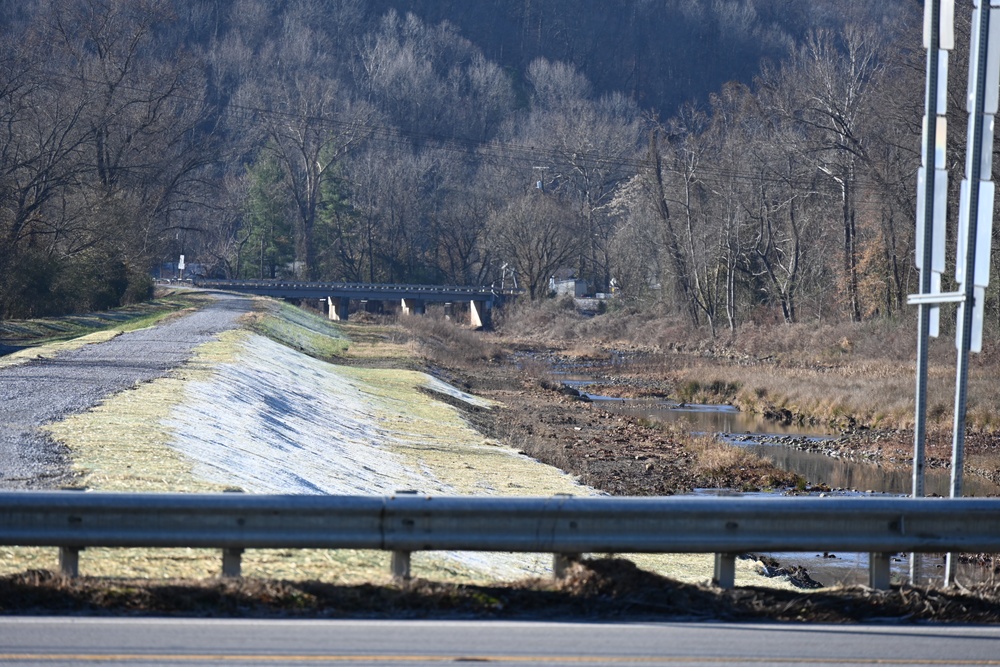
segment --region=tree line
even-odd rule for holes
[[[635,36],[628,46],[610,45],[612,63],[600,70],[601,26],[568,28],[558,7],[496,0],[478,11],[455,9],[454,23],[430,9],[441,3],[367,3],[362,0],[219,0],[192,4],[165,0],[38,0],[3,8],[0,133],[0,318],[107,308],[150,295],[150,270],[183,254],[217,276],[253,278],[299,277],[312,280],[498,285],[511,271],[531,298],[547,297],[550,276],[569,269],[599,292],[617,291],[619,303],[642,307],[655,304],[714,330],[755,322],[898,317],[917,282],[913,265],[915,190],[923,96],[920,3],[832,2],[823,21],[809,28],[774,21],[790,3],[734,0],[710,4],[673,0],[606,3],[620,15],[616,34]],[[664,77],[644,86],[614,67],[666,48],[642,27],[653,20],[733,31],[733,57],[756,71],[719,86],[700,101],[649,109],[641,101],[662,96]],[[509,31],[476,29],[489,10],[510,20]],[[958,145],[964,124],[957,103],[949,140]],[[964,89],[958,52],[952,70],[957,100]],[[767,46],[749,54],[753,37],[766,37]]]

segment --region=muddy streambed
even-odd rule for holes
[[[833,448],[824,447],[824,442],[834,439],[836,435],[820,426],[780,423],[761,416],[742,412],[733,406],[678,403],[656,399],[627,399],[607,397],[586,392],[590,380],[577,377],[560,379],[564,384],[579,391],[582,397],[600,404],[609,411],[640,416],[649,420],[683,425],[691,433],[715,433],[731,444],[747,448],[783,469],[801,476],[812,486],[823,486],[840,491],[869,492],[908,495],[912,489],[912,468],[910,464],[854,461],[836,456]],[[950,492],[950,469],[925,469],[925,495],[949,496]],[[978,476],[966,475],[963,479],[964,496],[984,497],[1000,495],[1000,486]]]
[[[713,432],[734,445],[746,447],[783,469],[795,472],[812,485],[834,489],[830,494],[853,495],[877,493],[908,495],[912,488],[912,468],[908,465],[889,465],[848,461],[822,453],[823,441],[835,437],[817,428],[778,424],[739,411],[731,406],[672,404],[659,401],[610,399],[587,394],[589,398],[614,411],[640,415],[653,420],[684,423],[691,432]],[[768,553],[784,568],[803,567],[815,581],[825,585],[866,583],[868,576],[868,555],[853,553]],[[919,574],[921,582],[943,582],[944,555],[925,555],[920,559]],[[925,480],[926,494],[950,495],[950,470],[927,469]],[[958,564],[957,580],[965,585],[994,580],[989,568],[974,564]],[[983,478],[967,475],[963,481],[965,496],[1000,495],[1000,488]],[[909,554],[897,554],[893,558],[891,570],[894,581],[905,581],[909,575]],[[803,450],[799,447],[811,447],[818,451]]]
[[[838,437],[821,427],[778,423],[760,416],[744,413],[731,406],[691,404],[652,399],[627,399],[607,397],[587,392],[587,386],[594,382],[584,376],[556,373],[562,383],[580,392],[581,396],[613,412],[635,415],[654,421],[682,424],[692,433],[714,433],[734,445],[747,448],[781,468],[795,473],[807,481],[808,485],[827,488],[830,495],[858,495],[878,493],[908,495],[912,488],[912,467],[908,464],[892,464],[853,461],[832,456],[833,449],[825,447],[823,443]],[[785,569],[803,567],[813,579],[824,585],[867,583],[869,555],[853,553],[767,553]],[[950,492],[950,471],[945,469],[926,469],[925,488],[928,495],[948,496]],[[925,555],[920,559],[919,574],[921,582],[941,582],[943,578],[944,555]],[[968,475],[963,480],[964,496],[1000,495],[1000,487],[980,477]],[[993,580],[990,568],[974,564],[959,564],[956,578],[963,584]],[[909,554],[897,554],[892,560],[892,576],[895,581],[905,581],[910,573]],[[732,493],[725,490],[703,490],[702,493]]]
[[[731,444],[747,448],[782,469],[796,473],[811,485],[840,490],[908,495],[912,490],[912,465],[855,461],[836,457],[831,449],[824,447],[824,442],[838,437],[820,427],[778,423],[756,415],[748,415],[729,405],[672,404],[661,401],[630,399],[613,399],[587,394],[588,398],[602,404],[606,409],[640,416],[656,421],[683,424],[692,433],[715,433]],[[950,492],[950,469],[927,468],[925,472],[925,493],[929,495],[948,496]],[[975,475],[966,475],[963,479],[963,492],[965,496],[983,497],[1000,495],[1000,487],[986,479]]]

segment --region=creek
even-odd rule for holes
[[[858,462],[832,456],[833,448],[824,448],[823,443],[838,437],[824,428],[806,425],[784,424],[742,412],[732,406],[677,403],[662,400],[613,398],[589,393],[585,390],[594,380],[578,375],[555,373],[564,384],[580,392],[581,396],[613,412],[639,416],[652,421],[683,424],[692,433],[714,433],[734,445],[747,448],[783,469],[796,473],[810,484],[833,489],[832,493],[847,495],[879,493],[906,495],[912,490],[912,468],[910,464]],[[770,553],[770,557],[787,567],[803,567],[817,581],[825,585],[841,584],[848,585],[867,583],[868,555],[851,553],[822,554]],[[945,469],[927,469],[925,476],[926,495],[948,496],[950,492],[950,471]],[[922,583],[942,583],[944,555],[928,554],[921,558],[919,570]],[[992,582],[994,577],[989,566],[959,563],[956,575],[957,580],[965,585],[981,582]],[[963,480],[964,496],[1000,495],[1000,487],[978,476],[966,475]],[[898,554],[893,558],[892,573],[893,581],[905,581],[909,571],[908,554]],[[725,490],[702,490],[701,493],[733,493]]]
[[[579,377],[561,379],[564,384],[577,390],[583,396],[610,411],[640,416],[651,421],[683,424],[691,433],[714,433],[733,445],[744,447],[769,460],[778,467],[801,476],[810,484],[848,492],[869,492],[908,495],[912,488],[912,468],[910,464],[854,461],[834,456],[834,448],[824,448],[823,442],[838,437],[821,426],[786,424],[743,412],[732,406],[677,403],[662,400],[612,398],[586,392],[586,387],[592,381]],[[925,495],[949,496],[950,492],[950,471],[946,469],[925,469]],[[1000,495],[1000,486],[976,475],[966,475],[963,479],[963,495],[982,497]]]

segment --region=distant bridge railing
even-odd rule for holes
[[[483,300],[492,302],[500,299],[519,295],[522,290],[502,289],[491,286],[441,286],[394,284],[335,283],[275,280],[221,280],[195,279],[193,285],[204,288],[244,292],[283,298],[344,298],[362,300],[382,300],[412,298],[440,302],[467,300]]]
[[[686,497],[626,498],[558,496],[546,498],[510,497],[444,497],[404,494],[382,497],[332,496],[282,496],[239,494],[134,494],[65,491],[0,493],[0,546],[59,546],[61,570],[72,577],[79,573],[79,550],[89,547],[195,547],[223,549],[223,576],[239,576],[241,551],[252,548],[378,549],[391,551],[393,575],[408,578],[411,552],[436,550],[554,553],[555,576],[561,576],[567,564],[583,553],[715,553],[715,583],[726,588],[735,585],[735,556],[748,552],[848,551],[869,553],[869,584],[876,589],[890,586],[890,555],[900,552],[1000,552],[1000,499],[882,498],[752,498]]]

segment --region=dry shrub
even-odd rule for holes
[[[470,366],[502,358],[502,350],[488,333],[475,331],[443,318],[431,315],[400,318],[399,323],[412,337],[417,343],[420,354],[438,364],[446,367],[458,365]]]
[[[576,339],[578,335],[575,329],[585,317],[576,311],[572,298],[531,301],[524,299],[508,304],[495,316],[494,321],[498,331],[511,338],[539,341],[550,340],[566,341]]]
[[[740,488],[748,490],[794,486],[798,481],[797,476],[792,473],[775,468],[770,462],[744,448],[726,443],[713,436],[693,436],[687,443],[687,448],[695,454],[694,472],[702,480],[701,484],[708,488]]]
[[[583,343],[580,343],[563,351],[563,355],[572,358],[579,360],[603,360],[608,358],[608,353],[595,345]]]

